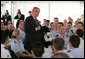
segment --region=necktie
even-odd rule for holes
[[[35,19],[36,25],[39,26],[40,25],[37,19]]]
[[[36,26],[38,21],[37,19],[36,19],[35,18]]]

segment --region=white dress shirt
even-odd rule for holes
[[[71,50],[70,55],[71,53],[74,57],[75,58],[84,58],[84,55],[82,51],[78,48],[75,48]]]
[[[6,49],[5,48],[5,47],[2,43],[1,45],[1,58],[11,58],[10,52]]]
[[[81,37],[80,39],[80,43],[79,48],[84,54],[84,41]]]

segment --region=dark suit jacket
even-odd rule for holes
[[[12,34],[13,30],[9,31],[7,28],[5,31],[9,36],[9,38],[12,38]]]
[[[31,16],[30,16],[26,18],[24,25],[25,34],[25,38],[24,45],[27,50],[31,50],[32,49],[32,45],[36,42],[38,41],[42,41],[43,39],[43,38],[40,33],[39,31],[36,31],[36,27],[37,27],[36,23],[33,17]],[[41,39],[40,40],[40,38],[41,38]]]
[[[7,26],[8,21],[12,21],[10,14],[7,18],[4,14],[1,19],[3,20],[5,26],[6,24]],[[7,19],[7,22],[4,20]]]
[[[17,14],[14,18],[14,19],[23,20],[24,20],[25,17],[22,13],[20,19]]]
[[[17,29],[19,25],[19,21],[21,20],[25,21],[24,20],[25,17],[22,13],[20,19],[17,14],[15,17],[13,18],[18,20],[16,26]]]

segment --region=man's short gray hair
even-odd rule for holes
[[[32,11],[35,9],[39,9],[39,10],[41,9],[37,7],[33,7]]]

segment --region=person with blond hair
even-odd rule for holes
[[[24,46],[21,40],[20,41],[21,35],[21,34],[19,30],[15,29],[12,34],[13,39],[14,38],[11,45],[11,49],[16,55],[16,56],[20,58],[20,57],[23,58],[27,58],[31,56],[32,57],[31,53],[30,55],[29,53],[24,47]]]

